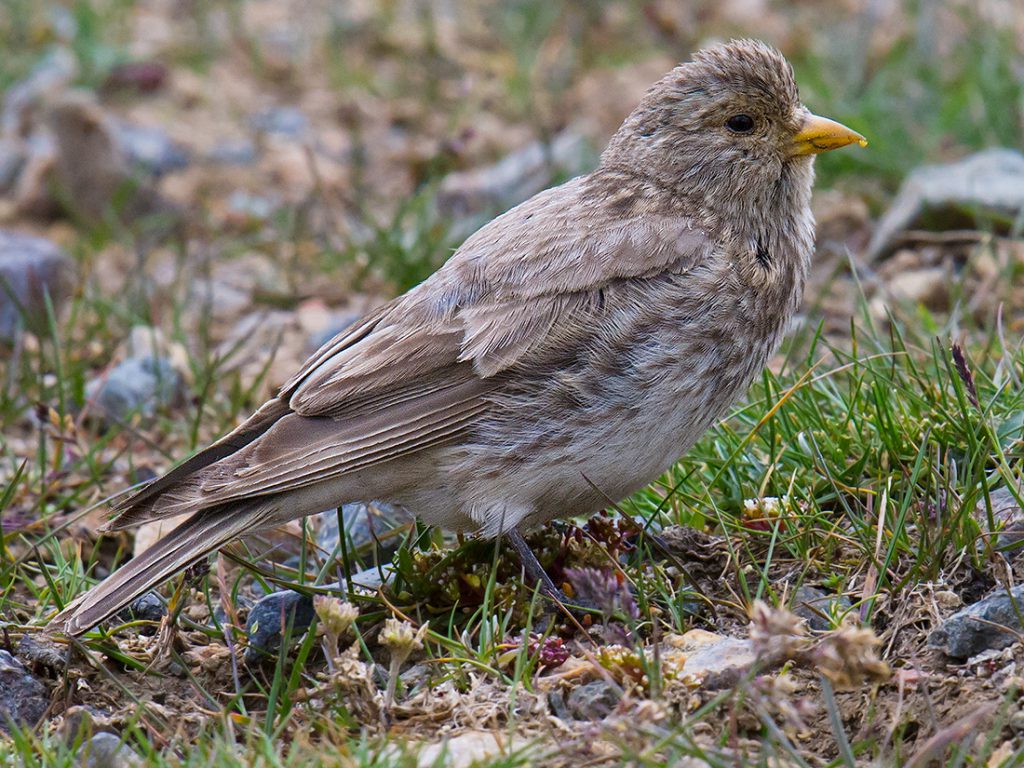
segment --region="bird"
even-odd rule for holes
[[[593,171],[538,194],[481,227],[427,280],[366,315],[323,345],[277,393],[238,427],[116,506],[104,530],[115,531],[185,513],[185,522],[57,613],[49,625],[74,636],[111,617],[140,595],[238,537],[354,501],[385,500],[402,506],[429,524],[486,537],[503,537],[518,553],[526,575],[550,590],[554,588],[521,534],[558,518],[593,514],[659,478],[738,399],[774,353],[801,301],[815,241],[811,201],[814,155],[867,140],[837,121],[813,115],[801,102],[792,67],[777,49],[759,40],[739,39],[701,49],[653,85],[610,140]]]

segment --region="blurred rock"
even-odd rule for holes
[[[750,639],[739,639],[697,629],[689,631],[682,635],[671,636],[667,642],[669,646],[665,657],[675,655],[683,659],[683,673],[697,679],[706,690],[719,690],[733,685],[756,662]]]
[[[912,172],[903,183],[896,198],[878,225],[868,247],[868,260],[875,260],[890,252],[903,231],[914,228],[945,230],[977,227],[977,218],[988,219],[1008,225],[1024,210],[1024,155],[1014,150],[994,148],[979,152],[955,163],[922,167]]]
[[[929,267],[895,274],[886,282],[886,290],[893,299],[920,304],[934,311],[946,311],[949,307],[949,288],[953,278],[943,267]]]
[[[103,84],[103,91],[132,91],[142,94],[151,94],[161,89],[166,82],[168,74],[167,66],[158,61],[136,61],[120,64],[112,68]]]
[[[987,650],[1005,648],[1019,641],[1022,630],[1019,608],[1024,598],[1024,584],[1011,589],[999,588],[981,600],[966,607],[944,620],[929,636],[929,644],[954,658],[967,659]]]
[[[206,159],[211,162],[229,165],[247,166],[256,162],[258,155],[255,147],[251,141],[245,140],[224,140],[216,144],[206,155]]]
[[[809,629],[816,631],[827,631],[832,628],[832,618],[838,619],[853,607],[849,599],[842,595],[831,594],[819,589],[806,585],[802,585],[796,590],[791,603],[793,612],[798,616],[806,620]]]
[[[569,695],[566,704],[567,709],[575,720],[592,721],[602,720],[614,711],[622,697],[622,689],[604,680],[598,680],[575,688]]]
[[[47,689],[40,681],[30,674],[20,662],[6,651],[0,649],[0,732],[9,733],[9,723],[33,727],[42,717],[49,707],[50,699]]]
[[[171,140],[167,133],[160,128],[129,124],[122,122],[114,122],[113,127],[115,140],[127,157],[130,164],[150,175],[157,177],[188,167],[190,163],[190,156],[185,148]]]
[[[253,194],[243,190],[236,190],[228,197],[226,213],[226,224],[239,229],[246,229],[266,223],[280,208],[280,201],[271,196]]]
[[[161,357],[169,359],[176,370],[187,380],[191,377],[191,373],[188,352],[180,343],[169,340],[161,329],[148,326],[138,325],[132,327],[128,336],[115,352],[114,359],[119,361],[131,358]]]
[[[357,503],[347,504],[342,508],[345,530],[352,548],[357,549],[373,544],[376,538],[399,526],[412,521],[414,517],[401,507],[385,502],[373,502],[369,504]],[[317,544],[325,556],[335,551],[339,546],[338,514],[336,510],[328,510],[315,516],[316,536]],[[382,559],[388,559],[400,542],[400,537],[392,537],[389,541],[382,543],[381,550]]]
[[[94,735],[80,746],[76,755],[76,764],[82,768],[131,768],[142,764],[143,760],[136,752],[113,733],[102,732]]]
[[[295,107],[272,107],[253,114],[250,119],[250,126],[259,133],[273,134],[295,139],[301,138],[309,131],[309,121],[305,114]]]
[[[27,149],[17,140],[6,138],[0,138],[0,195],[5,195],[12,191],[15,186],[21,172],[28,160]]]
[[[103,419],[118,422],[126,422],[135,414],[151,417],[161,410],[179,405],[186,397],[185,382],[171,360],[161,357],[148,356],[140,358],[128,358],[98,378],[86,383],[85,396],[91,411]]]
[[[173,204],[161,197],[157,191],[133,165],[129,153],[119,140],[117,129],[104,113],[92,95],[81,91],[70,91],[57,98],[49,109],[47,122],[56,142],[54,169],[56,199],[69,214],[93,225],[101,223],[113,212],[124,223],[157,217],[168,220],[157,224],[168,233],[174,230],[181,213]]]
[[[570,128],[556,136],[550,144],[536,142],[508,155],[494,165],[450,174],[443,180],[438,191],[437,204],[440,213],[457,220],[508,210],[549,186],[558,174],[574,176],[586,170],[590,156],[586,139]]]
[[[78,73],[77,59],[69,49],[58,47],[50,51],[33,69],[25,79],[9,87],[3,95],[3,106],[0,112],[0,135],[10,138],[28,136],[37,120],[37,114],[41,109],[45,100],[64,89],[74,80]]]
[[[1011,559],[1017,559],[1024,551],[1024,546],[1020,546],[1024,538],[1024,513],[1008,487],[1000,487],[990,492],[989,496],[992,509],[992,515],[998,531],[992,543],[996,549],[1003,552]],[[980,498],[976,505],[974,516],[982,531],[989,531],[988,514],[984,498]]]
[[[46,239],[0,229],[0,342],[12,342],[23,327],[39,335],[47,334],[49,326],[47,306],[47,295],[55,313],[59,311],[70,290],[73,269],[71,260],[61,249]]]

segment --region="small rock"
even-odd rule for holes
[[[20,142],[9,139],[0,139],[0,195],[6,194],[14,188],[19,176],[27,161],[27,152]]]
[[[20,661],[6,651],[0,650],[0,732],[9,733],[9,723],[33,727],[42,717],[49,707],[50,698],[45,686],[27,671]]]
[[[39,62],[25,79],[9,87],[3,95],[3,107],[0,113],[0,132],[5,136],[27,136],[35,123],[36,114],[47,97],[57,93],[69,85],[78,74],[77,58],[68,48],[59,47],[54,49]]]
[[[898,236],[907,229],[926,227],[942,230],[975,227],[977,216],[987,217],[997,221],[1012,222],[1024,208],[1024,155],[1014,150],[995,148],[982,151],[951,164],[927,166],[916,169],[905,179],[896,198],[878,225],[868,247],[868,260],[875,260],[887,254],[898,240]]]
[[[149,418],[158,411],[178,405],[185,399],[185,388],[183,379],[170,360],[159,357],[127,358],[102,376],[87,383],[85,393],[87,402],[102,418],[118,422],[127,421],[136,413]]]
[[[267,594],[255,603],[249,613],[246,626],[248,641],[245,657],[247,663],[257,662],[266,656],[275,654],[280,647],[284,627],[291,623],[292,638],[298,638],[312,622],[315,616],[312,597],[288,590]]]
[[[898,273],[889,280],[886,287],[890,296],[897,300],[913,302],[924,306],[933,311],[946,311],[949,305],[949,288],[953,280],[943,267],[931,267]]]
[[[413,516],[401,507],[385,502],[372,502],[371,504],[355,503],[342,506],[342,513],[345,529],[351,548],[358,549],[376,542],[376,538],[399,526],[412,520]],[[315,518],[317,546],[327,555],[335,551],[339,546],[338,516],[336,510],[329,510],[318,514]],[[388,542],[383,542],[380,550],[382,554],[390,554],[399,544],[398,537],[394,537]]]
[[[47,303],[47,296],[55,311],[59,311],[71,287],[72,262],[62,250],[48,240],[0,229],[0,342],[12,342],[23,327],[39,335],[48,333],[49,325]]]
[[[184,169],[190,164],[190,156],[185,148],[171,140],[165,132],[159,128],[115,122],[113,128],[115,139],[122,149],[132,165],[155,177],[159,177],[171,172]]]
[[[1004,486],[990,492],[989,499],[991,503],[993,520],[999,530],[992,543],[996,549],[1003,552],[1011,559],[1017,559],[1024,551],[1024,546],[1020,546],[1024,538],[1024,514],[1009,488]],[[980,498],[974,512],[975,519],[983,530],[987,531],[989,527],[988,514],[984,498]]]
[[[700,681],[707,690],[717,690],[733,685],[737,679],[748,671],[757,659],[749,639],[740,639],[721,635],[703,630],[695,629],[678,636],[671,636],[666,657],[680,654],[683,660],[682,673]]]
[[[944,620],[940,626],[932,632],[929,638],[929,644],[954,658],[965,659],[973,657],[986,650],[1006,648],[1018,641],[1022,628],[1018,608],[1024,599],[1024,585],[1019,585],[1010,590],[1001,588],[975,603],[966,607]]]
[[[590,155],[586,139],[572,129],[567,129],[555,137],[550,144],[535,142],[508,155],[494,165],[450,174],[443,180],[438,191],[437,204],[440,213],[457,220],[465,220],[483,214],[506,210],[522,202],[550,185],[556,174],[561,172],[576,175],[586,170]]]
[[[151,94],[161,89],[167,80],[168,71],[166,65],[157,61],[135,61],[120,64],[112,68],[103,84],[103,90],[129,90],[144,94]]]
[[[227,203],[227,217],[228,223],[234,226],[248,226],[268,221],[280,207],[279,201],[272,197],[253,194],[243,190],[235,190],[229,197]]]
[[[261,133],[281,135],[290,138],[300,138],[308,131],[309,125],[308,119],[299,109],[292,107],[273,107],[259,112],[251,116],[250,124],[254,130]]]
[[[115,734],[103,732],[98,733],[82,744],[76,755],[76,764],[82,768],[128,768],[142,764],[143,760],[131,747],[126,744]]]
[[[570,694],[567,701],[567,709],[575,719],[590,721],[602,720],[614,711],[622,697],[622,691],[616,686],[604,680],[598,680],[575,688]]]
[[[205,158],[210,162],[229,165],[249,166],[257,161],[257,150],[251,141],[245,140],[224,140],[216,144],[209,152]]]
[[[806,585],[802,585],[796,591],[792,599],[792,610],[798,616],[806,620],[808,628],[815,631],[826,631],[832,628],[834,621],[851,609],[852,605],[848,598],[827,593],[822,590]]]
[[[146,621],[158,623],[167,615],[168,609],[165,600],[155,592],[148,592],[135,600],[118,614],[127,621]],[[155,631],[154,627],[149,630]]]
[[[45,635],[25,634],[17,646],[17,654],[19,659],[26,663],[33,672],[38,672],[42,670],[54,677],[63,674],[67,665],[67,647],[58,645]]]
[[[359,319],[360,315],[349,312],[343,312],[330,319],[325,326],[319,329],[310,335],[309,351],[315,351],[327,343],[340,333],[346,329]]]

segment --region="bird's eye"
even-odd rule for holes
[[[737,133],[748,133],[752,131],[755,126],[753,118],[745,114],[740,114],[730,117],[726,122],[726,127],[731,131]]]

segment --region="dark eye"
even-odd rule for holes
[[[731,117],[726,121],[726,127],[731,131],[737,133],[750,133],[754,128],[754,120],[749,115],[743,114],[739,114]]]

